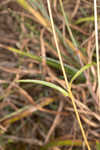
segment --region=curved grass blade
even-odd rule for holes
[[[82,67],[72,78],[70,82],[70,89],[71,87],[71,86],[74,80],[79,76],[80,76],[81,73],[85,71],[85,70],[89,68],[93,65],[96,64],[92,62],[91,64],[88,64]]]
[[[18,80],[17,82],[30,83],[34,83],[44,85],[52,88],[55,89],[60,92],[65,96],[68,96],[68,93],[62,88],[57,85],[54,84],[49,82],[38,80],[33,80],[28,79],[24,80]]]

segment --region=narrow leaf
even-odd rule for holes
[[[30,83],[34,83],[44,85],[52,88],[57,90],[63,94],[64,96],[68,96],[68,93],[62,88],[57,85],[54,84],[49,82],[38,80],[33,80],[28,79],[24,80],[18,80],[17,82]]]

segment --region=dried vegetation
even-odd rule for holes
[[[65,97],[58,91],[52,88],[37,84],[29,83],[18,83],[17,80],[30,79],[42,80],[56,84],[65,89],[66,89],[66,86],[61,69],[55,44],[53,35],[51,31],[47,2],[46,0],[27,0],[28,4],[35,11],[30,11],[29,7],[26,11],[17,1],[9,0],[1,0],[0,5],[0,119],[0,130],[1,134],[0,139],[0,148],[10,150],[10,149],[23,150],[29,149],[34,150],[45,150],[49,149],[54,150],[79,150],[86,150],[83,138],[74,111],[72,103],[69,97]],[[71,86],[72,92],[75,98],[75,101],[87,139],[92,150],[100,150],[100,111],[98,99],[98,93],[97,71],[95,63],[96,61],[95,42],[93,1],[89,0],[63,0],[64,11],[67,16],[69,26],[78,47],[73,42],[71,34],[70,35],[66,26],[65,20],[61,10],[60,4],[58,0],[53,0],[51,3],[54,22],[56,26],[57,36],[60,49],[68,80],[70,82],[75,73],[86,65],[87,68],[82,71],[74,81]],[[100,3],[98,0],[98,15],[100,11]],[[92,64],[89,67],[88,64]],[[100,26],[98,26],[99,30]]]

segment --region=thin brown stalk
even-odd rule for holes
[[[75,99],[71,91],[68,81],[65,71],[62,60],[61,55],[58,44],[58,40],[56,35],[53,19],[51,9],[50,2],[51,1],[47,0],[48,7],[51,23],[53,32],[54,38],[55,41],[58,54],[61,65],[62,70],[65,81],[67,87],[66,87],[69,94],[70,99],[71,98],[74,110],[75,110],[76,117],[78,121],[82,134],[86,145],[88,149],[88,150],[92,150],[91,149],[88,142],[87,138],[85,134],[85,131],[84,130],[79,116],[75,102],[75,100],[73,99]]]

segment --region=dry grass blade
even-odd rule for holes
[[[51,21],[52,28],[53,32],[54,38],[55,41],[58,54],[61,65],[62,70],[65,81],[67,87],[66,87],[69,94],[70,99],[71,97],[72,102],[75,112],[79,125],[81,129],[82,134],[86,145],[88,149],[88,150],[92,150],[91,149],[88,142],[87,138],[85,134],[85,131],[84,130],[79,116],[75,102],[74,97],[70,89],[70,88],[67,77],[65,71],[63,64],[63,62],[61,56],[61,55],[58,44],[58,40],[56,34],[53,20],[51,10],[50,2],[51,1],[47,0],[49,13]]]
[[[100,131],[99,127],[100,121],[99,96],[100,96],[99,83],[100,73],[99,42],[100,38],[98,34],[100,29],[99,24],[99,15],[100,1],[89,2],[89,0],[56,0],[52,1],[48,0],[1,0],[0,9],[0,136],[0,149],[15,149],[13,150],[24,149],[28,146],[30,149],[39,150],[56,150],[67,149],[89,150],[91,149],[100,150]],[[94,21],[95,23],[95,30],[94,27]],[[92,15],[94,10],[94,16]]]
[[[40,103],[33,106],[34,105],[29,105],[22,108],[15,112],[8,115],[7,115],[1,119],[0,120],[0,127],[1,125],[0,130],[0,134],[4,133],[6,130],[5,129],[9,127],[10,124],[19,120],[30,115],[34,112],[39,111],[37,110],[42,110],[42,107],[46,106],[51,103],[54,102],[55,99],[51,98],[49,98],[41,102]]]
[[[17,1],[19,4],[30,12],[36,17],[38,23],[39,22],[41,24],[50,31],[51,31],[50,25],[48,21],[49,20],[46,20],[42,17],[40,13],[31,7],[27,2],[28,1],[22,0],[17,0]]]
[[[40,13],[35,10],[24,0],[17,0],[18,3],[32,14],[36,17],[36,21],[40,23],[42,25],[51,33],[52,33],[51,25],[49,21],[44,18]],[[72,50],[73,51],[75,52],[75,55],[80,55],[81,58],[85,64],[87,63],[87,59],[86,58],[79,49],[77,51],[76,48],[73,44],[69,39],[65,38],[65,41],[67,44]]]
[[[46,137],[45,142],[46,144],[48,142],[50,137],[57,125],[58,123],[59,125],[60,115],[59,111],[60,113],[64,105],[63,100],[62,102],[61,100],[60,105],[58,109],[58,113],[55,118],[53,123]]]
[[[96,43],[96,51],[97,65],[97,70],[98,84],[98,98],[99,100],[98,103],[100,107],[100,68],[99,55],[99,49],[98,36],[98,30],[97,17],[97,3],[96,5],[97,1],[95,0],[94,1],[94,9],[95,23],[95,37],[96,41],[95,39]]]

